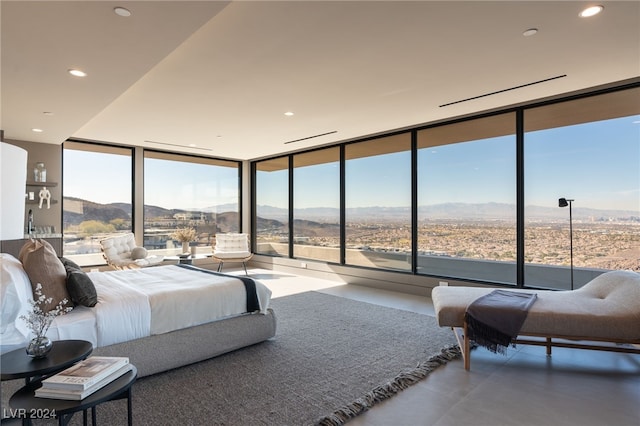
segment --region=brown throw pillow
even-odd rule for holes
[[[62,307],[73,307],[66,285],[67,274],[64,266],[58,257],[53,247],[45,240],[40,239],[27,242],[20,251],[23,256],[23,266],[31,282],[33,292],[39,282],[42,286],[42,293],[47,298],[52,298],[51,302],[42,306],[43,311],[46,312],[56,307],[64,298],[68,302]]]
[[[25,257],[27,253],[28,252],[33,250],[35,246],[36,242],[36,240],[28,240],[23,246],[20,250],[18,256],[18,260],[22,263],[24,264]]]

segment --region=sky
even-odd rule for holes
[[[144,164],[145,186],[145,204],[168,208],[206,208],[222,204],[237,203],[238,173],[237,169],[233,168],[155,159],[146,159]],[[64,196],[76,197],[104,204],[119,202],[131,203],[131,157],[114,154],[97,154],[84,151],[64,150]],[[96,170],[100,171],[99,179],[90,179]]]
[[[616,119],[526,133],[525,138],[525,201],[527,205],[555,207],[559,197],[574,199],[574,207],[640,211],[640,115]],[[492,202],[515,204],[515,135],[422,149],[418,155],[419,205],[430,205],[451,202],[480,203]],[[148,182],[145,203],[168,208],[201,208],[236,202],[237,173],[235,169],[161,160],[146,160],[144,181]],[[346,167],[348,207],[395,206],[410,206],[410,159],[408,151],[347,161]],[[113,155],[96,159],[93,154],[82,151],[64,150],[64,195],[88,199],[101,203],[128,202],[131,191],[131,163],[128,157]],[[295,208],[316,207],[338,207],[338,162],[295,169]],[[258,173],[258,204],[286,208],[288,180],[286,171]],[[99,172],[99,180],[89,178]]]
[[[179,208],[184,205],[190,208],[205,208],[225,204],[238,204],[238,194],[237,189],[239,185],[238,170],[234,168],[156,159],[146,159],[145,164],[145,203],[166,208]],[[176,199],[180,203],[176,205]]]
[[[527,133],[525,137],[525,201],[527,205],[555,207],[560,197],[575,199],[574,205],[588,208],[640,211],[640,115],[623,118]],[[418,188],[419,205],[430,205],[455,202],[470,203],[485,203],[490,202],[515,204],[516,191],[515,172],[515,136],[502,137],[422,149],[418,155]],[[348,207],[363,207],[378,206],[393,207],[410,205],[410,155],[404,152],[347,161],[346,167],[346,187]],[[294,179],[296,208],[330,206],[337,206],[338,183],[337,163],[329,165],[311,166],[303,173],[296,170]],[[286,172],[264,172],[259,190],[263,193],[258,202],[278,201],[269,205],[286,208],[286,199],[281,192],[287,188]],[[298,182],[298,176],[305,176],[304,182]],[[327,171],[334,175],[327,180]],[[336,190],[326,190],[329,185]]]

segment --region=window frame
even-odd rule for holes
[[[640,82],[635,81],[630,83],[623,83],[571,94],[563,94],[514,106],[507,106],[490,111],[473,114],[463,117],[456,117],[407,128],[400,131],[392,131],[371,137],[366,137],[324,146],[323,148],[336,146],[340,147],[342,153],[340,162],[341,176],[341,223],[343,238],[341,242],[341,250],[344,255],[345,245],[344,237],[345,215],[345,181],[344,173],[345,161],[344,150],[349,144],[365,142],[405,132],[410,132],[413,138],[412,155],[412,200],[411,206],[412,214],[412,269],[406,273],[417,275],[417,221],[417,161],[416,156],[417,148],[415,139],[418,132],[428,129],[510,113],[514,114],[514,123],[516,143],[514,162],[515,166],[515,202],[516,266],[515,282],[508,285],[520,288],[539,288],[526,285],[525,280],[524,262],[525,258],[525,201],[524,197],[525,185],[524,168],[525,164],[524,151],[524,115],[527,110],[547,105],[560,104],[579,99],[590,99],[595,100],[597,96],[610,93],[621,92],[640,88]],[[501,284],[485,280],[461,278],[429,274],[423,274],[429,277],[476,283]],[[387,269],[365,267],[346,264],[343,254],[340,262],[340,266],[369,269],[376,271],[383,271]],[[253,178],[255,177],[255,162],[251,162],[252,168],[252,180],[251,190],[254,194],[256,190]],[[255,224],[255,195],[252,199],[252,223]],[[315,148],[308,150],[301,150],[296,153],[303,153],[321,148]],[[270,160],[266,158],[259,161]],[[277,157],[288,157],[281,155]],[[392,272],[405,273],[400,271]]]

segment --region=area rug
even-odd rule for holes
[[[428,375],[432,370],[461,355],[450,329],[438,327],[433,317],[356,301],[317,292],[306,292],[271,300],[278,322],[277,334],[274,339],[209,360],[138,380],[133,388],[133,424],[176,425],[339,425],[365,411],[377,402],[392,396]],[[123,424],[126,420],[126,406],[123,401],[114,401],[98,406],[98,423],[102,425]],[[79,422],[83,416],[77,415],[71,423]]]

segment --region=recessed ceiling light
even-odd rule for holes
[[[88,75],[85,72],[78,69],[69,69],[68,72],[72,75],[78,77],[84,77]]]
[[[527,37],[532,36],[538,33],[538,29],[534,28],[530,28],[523,32],[523,36]]]
[[[584,18],[593,16],[598,14],[605,8],[601,5],[597,5],[595,6],[591,6],[585,9],[580,12],[579,16]]]
[[[43,115],[50,116],[54,115],[54,113],[49,111],[45,111],[44,110]]]
[[[34,132],[40,133],[44,131],[43,130],[39,128],[32,128],[31,130]]]
[[[288,111],[290,112],[285,112],[284,115],[287,116],[293,116],[294,114],[295,113]]]
[[[122,17],[127,17],[131,16],[131,12],[127,9],[123,7],[115,7],[114,9],[114,13]]]

